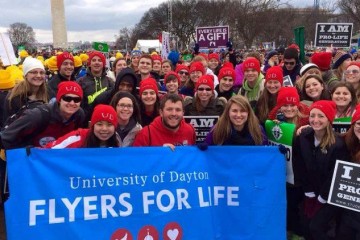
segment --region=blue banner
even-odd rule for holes
[[[286,171],[284,157],[279,152],[277,147],[227,147],[210,147],[205,151],[201,151],[195,147],[178,147],[173,151],[166,147],[157,147],[98,149],[68,149],[54,150],[32,149],[29,155],[25,149],[7,151],[9,175],[10,197],[5,206],[8,239],[76,239],[97,240],[102,239],[121,240],[142,239],[187,240],[222,239],[227,240],[252,239],[286,239],[285,219],[286,215],[285,181]]]

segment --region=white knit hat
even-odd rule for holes
[[[34,69],[41,69],[45,71],[45,70],[44,66],[40,60],[30,57],[28,57],[24,60],[23,65],[23,71],[24,77],[30,71]]]

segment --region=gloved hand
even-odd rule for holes
[[[194,52],[194,54],[198,54],[199,52],[200,47],[198,43],[195,43]]]
[[[232,48],[233,46],[231,38],[228,39],[230,40],[226,43],[226,47],[227,47],[229,52],[233,50]]]
[[[279,145],[278,145],[280,153],[285,154],[287,153],[287,150],[285,146],[281,144]]]
[[[307,218],[313,218],[316,214],[321,208],[324,204],[320,203],[316,197],[311,197],[313,198],[307,197],[305,197],[304,208],[304,213]]]
[[[197,143],[197,147],[202,151],[204,151],[208,149],[208,144],[205,142],[199,142],[201,143]]]

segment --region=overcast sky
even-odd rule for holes
[[[69,42],[86,41],[114,41],[115,35],[119,35],[119,29],[126,27],[132,27],[139,22],[143,14],[152,7],[156,7],[163,2],[168,2],[165,0],[64,0],[67,29]],[[52,26],[50,0],[0,0],[1,11],[0,32],[6,32],[10,24],[17,22],[21,22],[25,23],[33,28],[36,34],[36,40],[39,42],[52,42],[52,33],[51,28]],[[291,5],[304,7],[313,5],[314,0],[288,0]]]

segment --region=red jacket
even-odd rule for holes
[[[172,144],[176,146],[180,146],[195,145],[195,132],[194,128],[183,120],[181,122],[178,131],[174,132],[164,127],[161,116],[157,116],[151,124],[141,130],[137,135],[133,144],[133,146],[162,146],[167,143]]]
[[[63,136],[52,142],[48,143],[45,147],[46,148],[58,149],[67,148],[79,148],[84,147],[85,141],[90,129],[80,129],[82,128],[75,130]]]

